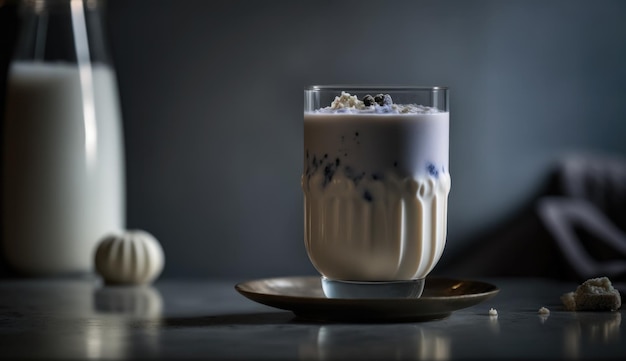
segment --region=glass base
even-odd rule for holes
[[[424,287],[424,279],[400,281],[346,281],[332,280],[321,276],[323,292],[327,298],[360,299],[400,298],[419,298],[422,294]]]

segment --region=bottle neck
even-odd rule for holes
[[[106,45],[100,7],[100,1],[96,0],[23,0],[20,5],[20,22],[19,37],[15,47],[14,60],[19,61],[52,62],[62,62],[79,64],[90,63],[99,63],[110,64],[109,56]]]

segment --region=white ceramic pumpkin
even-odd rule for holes
[[[107,284],[146,284],[151,282],[157,278],[162,271],[164,264],[164,255],[162,247],[156,238],[146,231],[140,230],[125,231],[121,234],[110,234],[101,239],[96,249],[95,256],[95,264],[96,270],[103,278]]]

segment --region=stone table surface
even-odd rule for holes
[[[626,335],[621,324],[623,312],[566,312],[559,301],[560,294],[576,289],[576,284],[537,279],[481,279],[499,287],[501,291],[495,297],[475,306],[457,311],[445,319],[423,322],[389,323],[337,323],[302,321],[289,312],[258,304],[243,297],[234,288],[235,283],[242,280],[187,280],[165,279],[144,287],[106,287],[97,279],[69,280],[22,280],[0,280],[0,351],[3,358],[85,359],[150,358],[179,359],[191,358],[212,359],[324,360],[369,359],[449,360],[464,359],[626,359]],[[552,311],[548,316],[538,315],[538,309],[544,305]],[[493,307],[498,311],[498,317],[489,317],[488,310]]]

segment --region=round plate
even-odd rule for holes
[[[448,316],[454,311],[478,304],[496,295],[499,291],[498,287],[484,282],[432,277],[427,278],[422,296],[418,298],[349,299],[327,298],[323,293],[320,277],[289,277],[255,280],[236,284],[235,289],[244,296],[256,302],[276,308],[292,311],[296,316],[306,319],[329,321],[355,321],[359,322],[376,321],[420,321],[444,318]]]

